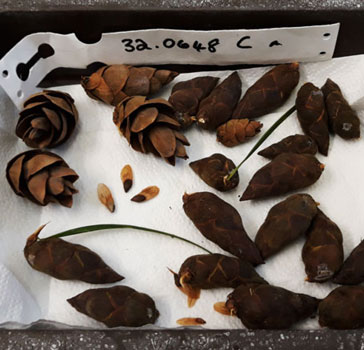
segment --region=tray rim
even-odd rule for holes
[[[271,348],[284,349],[307,349],[307,343],[313,349],[332,350],[338,348],[341,343],[344,349],[360,349],[364,343],[364,330],[345,330],[341,331],[325,329],[309,330],[252,331],[244,329],[240,330],[222,329],[215,330],[209,329],[174,328],[140,329],[127,330],[123,329],[90,329],[67,326],[61,329],[52,327],[43,323],[36,323],[23,329],[9,329],[4,325],[0,325],[0,349],[6,349],[10,347],[25,349],[32,348],[30,344],[38,341],[49,344],[59,341],[57,349],[70,349],[92,345],[94,339],[108,338],[115,349],[138,349],[140,344],[147,345],[147,349],[176,349],[165,342],[169,339],[176,339],[174,346],[185,346],[184,349],[226,349],[231,348],[235,350],[250,348],[252,342],[269,339],[273,342],[269,345],[256,343],[254,349],[258,350]],[[140,13],[157,12],[161,13],[174,12],[194,12],[201,15],[218,13],[222,11],[232,13],[242,13],[254,11],[261,12],[283,12],[287,14],[293,12],[317,12],[329,13],[349,12],[354,16],[362,17],[364,29],[364,4],[362,0],[324,0],[318,3],[311,0],[278,0],[274,2],[270,0],[226,0],[222,1],[214,0],[207,2],[203,0],[183,0],[183,7],[180,0],[171,0],[167,2],[163,0],[102,0],[90,5],[89,0],[54,0],[50,6],[49,0],[20,0],[16,1],[6,0],[0,0],[0,19],[2,15],[17,16],[17,14],[25,14],[53,12],[65,12],[78,11],[83,13],[100,11],[105,12],[115,11]],[[87,342],[81,342],[80,338],[88,335]],[[203,336],[208,339],[207,343],[202,342]],[[314,343],[319,339],[319,344]]]

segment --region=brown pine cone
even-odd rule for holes
[[[231,118],[232,113],[239,100],[241,93],[241,80],[237,72],[233,72],[217,86],[212,91],[209,95],[200,102],[197,115],[197,122],[200,127],[207,130],[216,130],[218,126],[219,126]]]
[[[320,89],[311,83],[305,83],[298,91],[296,100],[297,116],[299,122],[305,134],[311,137],[317,144],[319,152],[327,157],[330,140],[328,118],[325,102],[324,94]]]
[[[158,70],[154,68],[146,67],[135,67],[121,64],[119,65],[111,65],[102,67],[90,76],[81,78],[81,84],[88,96],[96,100],[115,106],[127,97],[136,96],[148,96],[159,91],[161,87],[172,81],[179,73],[167,70]]]
[[[289,97],[293,90],[297,85],[299,81],[299,64],[295,62],[288,64],[283,64],[276,66],[266,73],[251,86],[246,92],[232,114],[232,118],[240,119],[245,118],[254,119],[265,115],[272,112],[283,105]]]
[[[196,120],[196,113],[197,113],[200,101],[210,94],[210,93],[215,87],[219,79],[218,77],[204,76],[202,77],[198,77],[185,81],[179,82],[172,87],[172,91],[168,101],[171,103],[175,110],[175,117],[181,125],[182,129],[186,129],[192,125]]]
[[[98,321],[103,323],[108,327],[116,327],[120,326],[129,327],[139,327],[148,324],[153,324],[159,316],[154,300],[148,295],[137,291],[127,286],[115,286],[113,287],[105,288],[89,289],[67,300],[76,310]]]
[[[341,137],[345,139],[355,139],[360,137],[360,120],[356,112],[349,104],[344,97],[339,86],[335,82],[328,78],[326,82],[321,89],[324,95],[328,118],[328,123],[330,130]]]
[[[173,118],[174,110],[169,102],[160,98],[148,100],[142,96],[135,96],[122,101],[115,109],[113,119],[120,131],[125,137],[134,150],[144,153],[150,152],[159,157],[163,158],[173,166],[175,163],[175,157],[186,159],[188,158],[184,145],[189,145],[188,141],[183,134],[179,132],[180,124]]]
[[[55,202],[67,207],[72,207],[72,194],[79,192],[74,188],[73,184],[78,178],[77,174],[74,170],[70,169],[66,162],[60,157],[53,153],[41,150],[32,150],[21,153],[14,157],[8,164],[6,170],[6,176],[9,183],[12,188],[17,195],[27,198],[37,204],[44,206],[51,202]]]
[[[228,147],[232,147],[242,143],[255,136],[262,128],[263,124],[257,121],[246,119],[232,119],[218,127],[217,132],[217,141]]]
[[[24,109],[20,112],[20,116],[16,128],[16,135],[24,141],[29,147],[36,148],[51,148],[56,147],[67,141],[73,132],[78,121],[78,113],[73,100],[69,94],[58,91],[45,90],[41,92],[31,95],[24,103]]]
[[[197,160],[189,164],[193,171],[208,185],[222,192],[229,191],[237,187],[239,183],[239,175],[237,171],[230,180],[226,180],[231,172],[236,166],[232,160],[219,153],[215,153],[208,157]]]

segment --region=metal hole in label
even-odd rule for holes
[[[17,93],[17,95],[20,99],[23,95],[23,93],[20,89]]]
[[[325,51],[321,51],[320,54],[321,55],[325,55],[327,53]]]
[[[2,76],[3,78],[7,78],[8,76],[8,72],[9,71],[6,70],[2,71]]]
[[[330,39],[331,35],[331,33],[324,33],[323,35],[323,39],[326,40]]]

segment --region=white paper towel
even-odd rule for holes
[[[218,247],[204,238],[185,215],[182,208],[182,196],[184,192],[211,191],[233,205],[241,214],[246,230],[252,239],[272,206],[287,196],[258,201],[239,202],[238,196],[242,193],[251,177],[268,160],[256,155],[252,156],[239,171],[240,181],[238,188],[228,193],[220,193],[209,187],[189,168],[188,163],[217,152],[223,153],[237,164],[247,153],[258,139],[231,149],[217,143],[215,134],[193,128],[186,133],[191,145],[187,149],[190,159],[186,161],[178,160],[175,168],[151,155],[146,155],[133,151],[119,134],[112,120],[113,108],[89,99],[80,86],[69,86],[56,89],[71,93],[76,103],[81,118],[74,134],[66,144],[52,151],[60,155],[81,177],[75,184],[81,193],[75,195],[73,209],[52,205],[42,208],[15,195],[6,182],[4,175],[6,164],[14,155],[28,148],[13,135],[17,114],[3,95],[0,119],[0,152],[3,176],[0,177],[0,194],[3,199],[0,232],[0,248],[1,260],[18,278],[39,304],[42,318],[77,325],[103,327],[100,323],[78,313],[65,300],[85,290],[99,286],[78,282],[60,281],[32,270],[23,258],[22,251],[26,238],[42,223],[51,222],[41,235],[45,237],[54,233],[79,226],[98,223],[127,223],[146,226],[174,233],[192,240],[215,252],[223,252]],[[188,316],[197,316],[206,319],[206,328],[242,328],[239,319],[216,314],[212,307],[215,302],[225,300],[230,289],[204,291],[193,309],[187,307],[186,298],[174,285],[172,276],[166,266],[178,271],[182,262],[189,256],[203,252],[197,248],[176,240],[133,230],[108,230],[70,237],[69,241],[85,245],[99,253],[110,266],[127,278],[119,284],[130,286],[153,297],[161,314],[157,322],[158,327],[175,327],[177,319]],[[306,190],[321,204],[321,209],[338,224],[343,233],[346,257],[363,237],[364,217],[364,186],[363,137],[357,141],[345,141],[337,136],[332,137],[328,157],[317,156],[327,167],[318,182]],[[300,85],[308,80],[321,87],[328,76],[339,84],[349,102],[355,106],[360,117],[364,118],[364,56],[355,56],[326,62],[301,64]],[[257,268],[258,272],[271,283],[298,292],[307,293],[320,298],[325,297],[334,286],[330,283],[312,284],[305,282],[304,266],[301,260],[303,238]],[[269,145],[289,135],[302,132],[294,113],[274,133],[263,146]],[[98,201],[96,189],[99,182],[107,183],[113,194],[116,205],[115,213],[110,213]],[[160,194],[154,199],[145,203],[130,202],[131,197],[150,184],[160,186]],[[124,193],[120,179],[120,169],[126,164],[131,164],[135,177],[134,185],[128,194]],[[244,91],[270,68],[266,67],[240,71]],[[285,105],[274,113],[260,118],[264,125],[263,132],[293,105],[296,93],[293,93]],[[224,78],[230,71],[195,74],[182,74],[175,81],[187,80],[198,75],[212,75]],[[318,328],[317,320],[308,320],[297,326],[303,328]],[[169,97],[170,87],[162,92],[163,97]]]
[[[9,270],[2,264],[0,264],[0,274],[1,278],[0,289],[0,323],[11,322],[29,323],[36,319],[40,318],[40,311],[38,306],[34,300]]]

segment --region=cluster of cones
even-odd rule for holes
[[[240,102],[241,82],[239,75],[235,71],[219,84],[216,77],[205,76],[177,83],[173,88],[169,101],[159,98],[148,98],[174,79],[179,74],[173,71],[144,67],[134,67],[126,65],[117,65],[103,66],[90,76],[82,78],[81,84],[90,97],[108,104],[115,106],[113,121],[134,150],[144,153],[151,153],[174,165],[177,158],[188,159],[185,147],[190,144],[181,131],[196,122],[202,129],[217,130],[218,141],[229,147],[242,143],[260,131],[262,124],[250,119],[264,114],[282,105],[298,82],[298,64],[276,66],[256,82],[246,93]],[[78,113],[73,100],[68,94],[58,91],[46,90],[29,97],[25,102],[16,127],[16,134],[30,147],[39,149],[19,154],[10,161],[7,168],[7,178],[14,191],[19,195],[25,197],[38,204],[45,205],[51,202],[57,202],[68,207],[72,206],[72,195],[78,191],[72,186],[79,176],[59,156],[43,149],[56,147],[67,141],[71,136],[78,121]],[[33,172],[28,172],[31,163]]]
[[[253,119],[268,113],[283,105],[298,82],[299,75],[297,62],[278,66],[269,71],[247,90],[240,102],[241,90],[242,83],[237,72],[231,74],[218,85],[219,78],[208,76],[199,77],[175,84],[168,101],[159,98],[155,99],[146,99],[157,92],[161,87],[170,82],[177,76],[176,72],[143,67],[138,68],[122,65],[114,65],[102,67],[90,76],[82,78],[82,86],[90,97],[108,104],[115,106],[114,121],[120,131],[126,138],[134,150],[146,153],[152,153],[163,158],[174,165],[176,157],[188,158],[184,147],[188,142],[185,137],[181,136],[180,129],[184,130],[196,123],[203,129],[217,131],[218,141],[229,147],[235,146],[244,142],[257,134],[262,127],[261,123]]]

